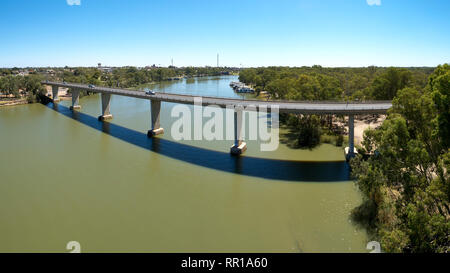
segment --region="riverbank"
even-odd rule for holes
[[[362,144],[364,131],[370,128],[374,129],[378,127],[383,123],[386,118],[386,115],[370,115],[366,116],[362,116],[355,119],[355,144],[360,145]]]
[[[70,93],[68,93],[69,88],[62,88],[62,87],[58,89],[58,98],[61,100],[71,100],[71,98],[72,98]],[[46,91],[46,96],[50,98],[52,98],[53,94],[52,93],[52,87],[48,85],[45,86],[47,93]]]
[[[323,145],[329,145],[328,149],[342,150],[349,145],[348,117],[344,117],[332,116],[332,129],[331,130],[326,127],[321,127],[320,140],[310,146],[303,146],[299,144],[299,139],[302,128],[294,126],[286,121],[280,127],[280,143],[286,145],[291,150],[308,150],[313,151],[322,146]],[[354,127],[354,142],[356,146],[361,146],[364,136],[364,131],[370,128],[374,129],[380,126],[387,117],[384,115],[361,115],[359,116],[355,116]]]
[[[370,128],[374,129],[378,127],[383,123],[386,118],[386,115],[361,115],[359,116],[355,116],[354,125],[354,141],[355,145],[361,145],[363,140],[364,135],[364,131]],[[337,126],[342,126],[347,129],[346,130],[346,135],[348,135],[348,117],[346,117],[345,122],[339,121],[333,121],[333,123]]]
[[[19,98],[21,99],[4,100],[0,100],[0,107],[6,106],[10,106],[19,105],[28,104],[28,100],[25,98]]]

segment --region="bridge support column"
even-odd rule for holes
[[[79,109],[81,109],[81,106],[79,104],[79,97],[80,91],[81,90],[73,88],[75,89],[72,89],[72,106],[70,106],[70,110]]]
[[[59,93],[59,87],[57,86],[52,86],[52,96],[53,102],[58,102],[60,101],[58,93]]]
[[[160,127],[160,117],[161,101],[157,100],[152,100],[150,101],[151,107],[151,130],[148,131],[147,136],[149,137],[153,137],[164,133],[164,129]]]
[[[110,104],[111,94],[109,94],[101,93],[102,109],[102,115],[97,118],[101,121],[103,121],[108,119],[112,119],[112,116],[110,112]]]
[[[235,141],[234,145],[230,147],[230,153],[233,155],[239,155],[243,153],[247,149],[247,145],[246,144],[243,140],[243,117],[244,119],[243,111],[243,107],[239,106],[235,108],[234,117],[234,135]]]
[[[354,140],[354,115],[349,115],[348,124],[349,122],[349,144],[348,151],[346,151],[346,157],[348,161],[350,158],[354,157],[355,153]]]

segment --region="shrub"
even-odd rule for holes
[[[329,135],[323,135],[319,138],[321,139],[321,143],[327,143],[329,144],[333,142],[334,138],[333,136]]]
[[[336,146],[340,147],[343,146],[344,138],[342,134],[340,134],[336,136]]]
[[[320,138],[321,134],[320,127],[320,121],[317,116],[311,115],[309,116],[304,116],[299,119],[298,127],[299,131],[298,140],[298,145],[301,147],[313,147],[320,143]]]

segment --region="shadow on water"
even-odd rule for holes
[[[107,122],[101,122],[95,117],[76,111],[72,111],[67,107],[58,104],[48,103],[47,107],[63,115],[102,132],[126,142],[168,157],[211,169],[261,178],[291,181],[324,182],[331,182],[346,181],[350,180],[350,170],[349,166],[345,161],[339,162],[306,162],[283,160],[249,157],[246,156],[238,157],[231,156],[228,152],[222,152],[191,146],[173,141],[159,138],[148,138],[146,133],[136,131],[122,126]]]

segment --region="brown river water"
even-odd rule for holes
[[[292,149],[281,143],[276,151],[260,152],[258,141],[247,141],[248,149],[242,158],[229,155],[230,141],[175,141],[170,134],[170,126],[177,119],[171,117],[170,112],[174,104],[162,103],[161,123],[167,132],[155,139],[148,139],[146,133],[150,126],[150,112],[149,101],[119,96],[112,96],[111,111],[114,117],[110,122],[100,123],[97,118],[101,111],[100,95],[80,98],[81,110],[73,114],[68,108],[71,102],[23,105],[0,108],[0,252],[68,252],[65,245],[70,241],[79,241],[82,252],[369,252],[365,249],[368,239],[365,230],[359,228],[349,220],[350,210],[361,203],[361,196],[349,176],[349,168],[344,158],[343,149],[327,143],[311,150]],[[225,97],[239,97],[227,84],[238,79],[234,76],[200,78],[150,85],[155,91]]]

